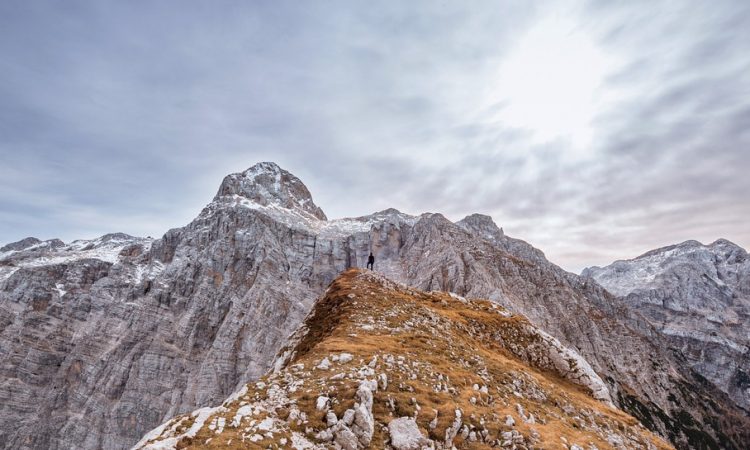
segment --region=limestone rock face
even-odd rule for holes
[[[229,175],[224,179],[214,200],[218,201],[231,202],[232,200],[249,201],[251,205],[269,208],[275,207],[310,215],[317,219],[325,221],[326,217],[322,210],[313,203],[311,195],[306,186],[295,176],[270,161],[258,164],[243,172]]]
[[[114,234],[87,241],[63,242],[30,240],[2,248],[0,263],[0,447],[46,449],[79,448],[124,449],[136,443],[146,431],[176,415],[221,401],[247,381],[257,379],[274,366],[275,356],[329,284],[348,267],[364,267],[370,250],[375,254],[375,270],[407,286],[493,300],[514,313],[521,314],[586,361],[605,386],[613,402],[683,448],[719,443],[726,448],[742,448],[741,443],[750,441],[748,417],[717,387],[694,373],[684,357],[663,344],[660,332],[645,318],[625,307],[593,280],[565,272],[545,259],[544,254],[525,242],[508,237],[486,216],[471,216],[454,224],[438,213],[409,216],[391,208],[365,217],[327,220],[299,179],[270,163],[264,163],[225,178],[216,196],[188,226],[170,230],[157,240]],[[358,441],[369,432],[365,420],[362,426]],[[589,375],[571,370],[572,376]]]
[[[590,277],[616,295],[624,307],[645,317],[671,347],[683,355],[693,369],[727,393],[738,405],[750,410],[750,309],[750,258],[744,249],[726,240],[722,239],[708,245],[693,241],[654,250],[632,260],[618,261],[606,267],[593,267],[584,270],[583,275]]]
[[[78,241],[56,248],[37,244],[20,251],[11,249],[0,255],[0,431],[0,448],[65,448],[118,449],[131,447],[147,430],[171,416],[223,398],[243,381],[257,378],[267,370],[277,350],[309,310],[311,304],[331,279],[314,274],[315,235],[291,229],[258,209],[228,204],[222,196],[186,227],[172,230],[156,241],[111,234],[91,241]],[[301,201],[306,187],[275,190]],[[253,178],[265,184],[279,174],[283,182],[287,174],[274,172]],[[303,211],[315,211],[315,204],[302,204]]]

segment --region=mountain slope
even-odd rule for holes
[[[669,437],[680,448],[743,448],[750,439],[748,414],[733,405],[726,395],[690,369],[679,354],[675,354],[660,341],[658,332],[636,313],[629,317],[612,296],[594,282],[566,272],[546,260],[541,252],[527,244],[496,232],[488,234],[488,218],[467,218],[456,226],[438,214],[418,221],[401,249],[402,258],[416,265],[405,270],[407,276],[398,280],[421,289],[453,291],[466,296],[491,299],[526,317],[582,354],[606,381],[617,403],[651,429]],[[468,230],[468,236],[456,228]]]
[[[669,343],[671,347],[681,352],[696,371],[722,389],[739,405],[750,410],[750,290],[750,258],[744,249],[726,240],[719,240],[707,246],[693,240],[654,250],[632,260],[618,261],[606,267],[593,267],[585,270],[582,275],[591,277],[620,298],[624,306],[643,315]]]
[[[150,429],[169,418],[207,404],[218,403],[249,380],[257,379],[272,366],[274,357],[326,287],[342,270],[364,266],[371,249],[376,257],[375,270],[398,282],[424,290],[441,290],[491,300],[527,318],[584,357],[603,380],[614,402],[681,448],[743,448],[750,439],[750,419],[723,392],[693,372],[681,356],[664,345],[657,330],[644,318],[624,307],[594,281],[568,273],[546,260],[543,253],[525,242],[507,237],[488,216],[473,215],[454,224],[439,214],[407,215],[391,209],[358,218],[327,220],[300,180],[272,163],[262,163],[225,178],[215,197],[188,226],[167,231],[160,240],[140,240],[97,254],[98,243],[73,249],[53,240],[42,250],[34,240],[11,245],[0,257],[0,354],[7,356],[0,364],[0,447],[44,449],[91,448],[126,449]]]
[[[221,195],[233,182],[242,183],[243,173],[225,178],[221,191],[196,219],[185,227],[168,231],[160,240],[135,243],[102,256],[83,249],[72,253],[57,245],[43,254],[32,248],[4,256],[0,262],[6,269],[0,281],[0,351],[4,356],[0,371],[0,447],[47,449],[87,448],[120,449],[129,447],[149,429],[167,417],[225,397],[241,382],[261,376],[286,337],[296,328],[328,281],[311,279],[309,269],[314,237],[293,232],[289,227],[257,209],[234,205],[236,194]],[[271,197],[265,207],[304,195],[306,189],[287,189],[294,177],[272,165],[248,176]]]
[[[672,448],[668,444],[642,428],[635,419],[610,406],[605,386],[584,360],[520,316],[516,316],[490,302],[469,300],[440,293],[419,292],[365,271],[352,269],[339,276],[321,298],[280,356],[273,374],[247,386],[217,408],[207,408],[171,420],[147,435],[135,448],[332,448],[334,443],[345,449],[368,448],[418,448],[555,447],[568,442],[572,448]]]

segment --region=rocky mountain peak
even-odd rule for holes
[[[64,242],[56,238],[43,241],[33,237],[29,237],[6,245],[0,248],[0,253],[29,252],[44,252],[56,249],[65,246]]]
[[[116,232],[114,233],[109,233],[104,235],[99,238],[100,241],[104,242],[127,241],[131,241],[137,238],[136,237],[120,232]]]
[[[696,240],[688,240],[680,243],[658,248],[649,251],[633,259],[636,260],[648,258],[653,256],[664,255],[670,255],[676,252],[683,252],[690,251],[697,248],[704,247],[702,243]]]
[[[732,258],[741,262],[747,258],[747,251],[738,245],[726,239],[719,239],[706,246],[718,255],[722,255],[728,258]]]
[[[730,247],[741,248],[741,247],[734,243],[726,239],[720,238],[715,241],[708,246],[715,247]]]
[[[386,216],[395,215],[399,215],[403,214],[402,212],[395,208],[388,208],[386,209],[375,213],[372,215],[379,215]]]
[[[272,162],[261,162],[242,172],[229,175],[225,177],[213,202],[220,202],[227,201],[231,202],[242,201],[249,201],[251,206],[279,208],[309,215],[319,220],[327,220],[326,214],[313,202],[311,193],[300,179]]]
[[[488,215],[476,213],[468,216],[456,223],[457,225],[478,236],[492,240],[501,238],[504,234],[502,228],[498,227],[492,218]]]
[[[747,254],[743,248],[725,239],[719,239],[710,244],[705,245],[696,240],[689,240],[676,244],[655,249],[629,260],[618,260],[605,267],[593,266],[582,270],[582,276],[595,278],[598,282],[618,295],[625,295],[635,289],[644,287],[654,281],[656,274],[666,272],[676,265],[688,264],[696,268],[703,266],[713,266],[719,262],[714,259],[723,261],[731,257],[739,258],[741,263],[744,259],[743,256]],[[622,280],[622,286],[615,286],[612,280]]]
[[[42,242],[42,241],[34,237],[28,237],[23,239],[16,242],[10,243],[0,248],[0,252],[15,251],[19,251],[38,244]]]

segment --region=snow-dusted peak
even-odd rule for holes
[[[748,257],[747,251],[738,245],[725,239],[719,239],[714,242],[706,246],[706,247],[710,249],[719,257],[727,260],[728,261],[743,261]]]
[[[710,247],[728,247],[736,249],[743,249],[740,246],[726,239],[721,238],[708,245]]]
[[[633,260],[645,259],[654,256],[664,255],[667,256],[684,253],[700,247],[705,247],[702,243],[696,240],[688,240],[681,243],[667,246],[651,250],[637,257],[632,259]]]
[[[134,245],[141,245],[144,249],[149,248],[154,239],[133,237],[124,233],[110,233],[94,239],[76,240],[67,244],[58,239],[34,242],[27,238],[27,244],[15,246],[20,250],[11,249],[14,244],[5,245],[2,249],[11,248],[10,250],[0,251],[0,283],[7,279],[20,268],[35,267],[40,267],[72,262],[84,259],[97,259],[114,264],[120,260],[121,252],[127,247]]]
[[[53,239],[42,241],[34,237],[30,237],[19,241],[5,245],[0,250],[0,260],[5,259],[15,254],[24,253],[22,254],[31,253],[38,254],[48,252],[64,246],[64,242],[58,239]]]
[[[750,270],[750,264],[745,250],[728,240],[720,239],[710,244],[706,245],[694,240],[689,240],[681,243],[652,250],[630,260],[619,260],[605,267],[592,266],[583,270],[582,275],[594,278],[597,282],[616,295],[623,296],[634,292],[653,289],[676,280],[700,279],[709,280],[721,287],[727,283],[737,282],[738,277]]]
[[[394,208],[391,208],[365,216],[331,220],[322,225],[319,231],[319,235],[324,238],[352,235],[356,233],[368,233],[375,225],[388,222],[393,225],[400,226],[404,224],[412,226],[419,220],[419,217],[403,213]]]
[[[64,246],[62,250],[69,251],[85,251],[96,250],[121,249],[126,246],[131,244],[142,243],[151,240],[149,239],[138,238],[127,234],[118,232],[119,233],[110,233],[94,239],[73,240],[70,244]]]
[[[0,253],[14,251],[18,251],[23,250],[32,246],[42,243],[42,241],[34,237],[28,237],[21,240],[14,242],[8,244],[0,248]]]
[[[308,215],[319,220],[327,220],[326,216],[320,208],[316,206],[309,191],[299,178],[272,162],[261,162],[242,172],[229,175],[225,177],[213,202],[237,204],[245,200],[257,206],[264,207],[279,208]]]

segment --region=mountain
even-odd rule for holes
[[[692,369],[683,355],[666,345],[658,329],[591,279],[562,271],[530,244],[507,236],[488,216],[473,215],[454,223],[437,213],[412,216],[391,208],[365,217],[327,220],[300,179],[270,162],[225,177],[215,197],[188,226],[170,230],[157,240],[112,235],[69,244],[31,239],[5,247],[0,259],[0,446],[6,448],[56,449],[61,448],[127,449],[158,424],[203,405],[217,404],[243,385],[268,373],[275,357],[330,283],[345,269],[364,266],[370,250],[376,255],[375,270],[396,282],[425,291],[442,291],[473,298],[485,298],[527,319],[584,358],[604,382],[614,403],[680,448],[743,448],[750,439],[750,418],[726,394]]]
[[[631,260],[619,261],[605,267],[594,267],[584,270],[583,275],[590,277],[619,297],[625,307],[646,317],[649,322],[665,339],[669,346],[683,354],[692,368],[725,392],[741,407],[750,410],[750,299],[750,259],[744,249],[726,240],[721,239],[707,245],[691,241],[654,250]]]
[[[333,443],[346,450],[361,448],[436,449],[489,447],[516,448],[556,448],[566,442],[573,449],[591,448],[666,449],[673,447],[641,427],[636,419],[613,407],[606,386],[581,356],[526,320],[489,301],[470,300],[440,292],[421,292],[361,269],[350,269],[335,280],[276,359],[273,373],[247,385],[217,407],[208,407],[172,419],[149,433],[136,445],[135,449],[202,448],[225,448],[236,445],[254,448],[273,448],[324,449]]]

